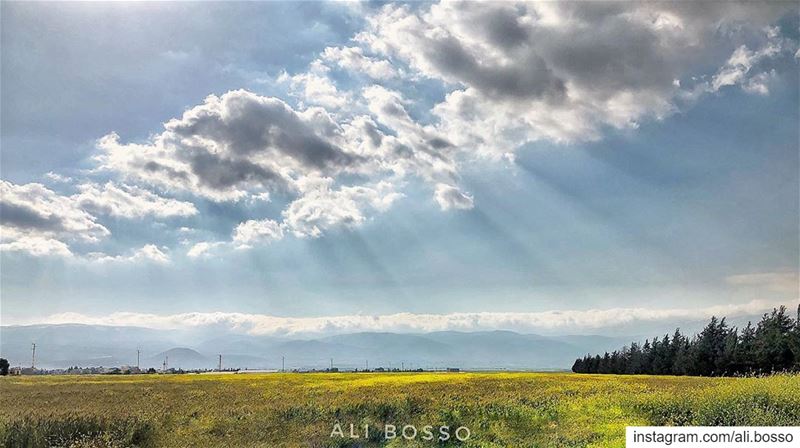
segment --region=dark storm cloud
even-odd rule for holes
[[[214,189],[226,189],[244,183],[250,183],[271,186],[275,189],[284,187],[285,183],[278,173],[244,159],[231,159],[222,157],[202,150],[191,153],[188,158],[192,170],[202,184]]]
[[[167,130],[175,134],[179,138],[198,138],[211,140],[237,156],[247,157],[259,152],[272,151],[289,156],[303,164],[318,169],[323,169],[327,167],[348,165],[354,161],[354,156],[344,153],[341,149],[322,138],[286,104],[279,99],[259,97],[248,92],[238,91],[223,95],[219,108],[201,108],[185,115],[182,120],[173,120],[166,125]]]
[[[529,30],[518,23],[519,13],[519,9],[493,9],[486,13],[483,21],[480,25],[488,40],[497,46],[508,49],[511,49],[526,42],[529,37]]]
[[[427,141],[428,145],[437,150],[448,148],[454,146],[450,142],[440,137],[434,137]]]
[[[32,229],[40,231],[52,232],[64,230],[64,223],[60,216],[44,214],[26,204],[13,204],[4,202],[0,202],[0,222],[3,225],[23,229]]]
[[[506,65],[479,62],[474,55],[467,51],[456,38],[446,37],[439,39],[430,39],[423,46],[424,55],[443,75],[457,79],[468,85],[476,88],[490,96],[506,99],[540,97],[560,98],[565,90],[563,81],[555,76],[544,60],[535,53],[529,52],[521,55],[521,59]]]
[[[758,30],[791,10],[789,3],[675,2],[667,3],[657,2],[634,4],[618,2],[511,3],[450,2],[435,5],[423,13],[404,8],[386,9],[382,18],[374,21],[378,48],[388,48],[409,60],[425,73],[474,88],[486,97],[504,101],[544,98],[561,100],[569,84],[603,99],[625,90],[668,91],[687,65],[698,60],[707,41],[725,26],[734,26],[739,20],[748,19],[747,27]]]
[[[190,175],[185,171],[178,170],[168,166],[159,163],[154,161],[148,161],[142,165],[145,170],[152,173],[159,173],[164,174],[170,178],[176,180],[188,181]]]
[[[356,169],[366,161],[363,156],[345,151],[340,145],[342,130],[321,108],[298,112],[279,99],[261,96],[245,90],[236,90],[220,96],[209,96],[204,103],[187,110],[182,116],[166,123],[164,132],[156,136],[146,145],[121,145],[118,136],[111,134],[99,140],[98,146],[106,152],[97,158],[104,167],[150,183],[194,192],[216,200],[238,199],[254,190],[289,191],[298,176],[313,175],[334,175],[343,170]]]

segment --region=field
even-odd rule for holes
[[[299,447],[366,446],[573,447],[623,447],[625,425],[800,425],[800,376],[784,375],[762,378],[717,378],[593,375],[558,373],[433,373],[343,374],[157,375],[121,376],[56,376],[0,378],[0,436],[5,446],[66,446],[83,447],[118,446]],[[439,437],[439,426],[450,426],[451,439],[444,443],[421,440],[424,425],[434,426],[433,433]],[[419,432],[415,441],[401,440],[400,429],[406,425],[415,425]],[[469,427],[471,434],[466,443],[457,441],[452,433],[459,426]],[[399,437],[385,441],[384,423],[396,424]],[[340,423],[345,437],[329,437],[336,422]],[[361,439],[349,439],[350,424],[354,424]],[[364,439],[364,425],[369,425],[369,439]]]

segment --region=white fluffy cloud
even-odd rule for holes
[[[0,243],[0,251],[15,252],[23,252],[33,256],[51,256],[70,257],[73,255],[67,244],[55,239],[38,236],[21,236],[6,242]]]
[[[745,91],[765,95],[769,93],[767,82],[769,78],[770,72],[754,72],[754,67],[764,60],[774,58],[782,52],[782,43],[773,32],[769,32],[771,39],[764,46],[756,51],[751,51],[744,45],[737,48],[725,64],[712,79],[709,87],[710,91],[716,91],[725,86],[741,85]]]
[[[341,128],[324,109],[314,107],[298,112],[280,99],[261,96],[240,89],[220,96],[208,96],[204,103],[188,110],[178,119],[171,120],[165,124],[165,131],[155,136],[147,144],[122,144],[116,134],[109,134],[98,141],[101,152],[96,158],[101,168],[141,182],[168,189],[186,191],[218,201],[237,200],[248,196],[255,191],[282,191],[293,190],[296,179],[310,173],[338,173],[358,165],[359,157],[342,146]]]
[[[169,256],[160,248],[153,244],[147,244],[140,248],[132,251],[129,255],[119,255],[113,256],[101,253],[91,253],[87,255],[87,260],[99,263],[114,263],[137,262],[142,261],[153,262],[159,264],[166,264],[170,262]]]
[[[284,221],[288,229],[298,237],[319,237],[326,229],[339,226],[350,227],[362,224],[366,219],[364,211],[368,209],[379,211],[385,211],[396,200],[403,195],[395,192],[390,184],[382,183],[372,186],[361,186],[343,187],[339,189],[332,189],[332,179],[324,178],[303,186],[304,190],[303,196],[291,203],[283,213]]]
[[[191,216],[199,213],[192,203],[161,197],[149,191],[135,186],[118,185],[109,182],[101,186],[94,184],[82,184],[77,188],[81,191],[72,197],[82,208],[95,212],[125,218],[141,218],[147,216],[152,216],[163,218],[178,216]]]
[[[351,101],[347,93],[340,92],[324,71],[321,73],[312,71],[284,78],[289,81],[293,94],[301,99],[303,104],[324,106],[329,109],[336,109],[344,106]]]
[[[201,258],[210,256],[215,248],[225,245],[225,242],[211,242],[203,241],[195,244],[187,251],[186,255],[190,258]]]
[[[107,215],[125,218],[188,216],[198,213],[193,204],[161,197],[149,191],[126,185],[117,186],[110,182],[104,185],[84,184],[78,186],[79,193],[72,195],[61,195],[40,184],[34,183],[19,185],[0,180],[0,222],[2,226],[0,234],[0,250],[11,252],[24,252],[34,256],[54,255],[68,257],[73,255],[68,243],[74,242],[97,243],[110,235],[110,231],[100,223],[97,215]],[[158,259],[162,256],[153,251],[156,246],[143,248],[143,253],[135,259]]]
[[[282,238],[284,228],[297,236],[319,237],[326,229],[338,226],[353,227],[366,221],[366,211],[383,211],[402,194],[394,191],[394,182],[408,175],[418,175],[426,179],[441,179],[451,182],[456,178],[454,161],[446,154],[452,145],[432,129],[415,123],[402,106],[403,100],[397,93],[375,86],[363,92],[369,108],[375,111],[376,117],[396,135],[386,135],[370,116],[358,115],[337,121],[324,109],[316,107],[296,111],[281,100],[261,96],[245,91],[231,91],[219,97],[209,96],[203,104],[186,111],[181,118],[165,123],[166,130],[146,144],[122,144],[114,133],[98,141],[102,153],[96,157],[102,168],[117,173],[126,178],[161,188],[190,192],[218,201],[234,201],[244,198],[255,199],[277,193],[296,197],[282,213],[282,223],[272,225],[273,219],[252,220],[243,223],[234,231],[233,242],[242,248],[258,241],[269,241]],[[358,175],[365,180],[357,184],[338,184],[344,174]]]
[[[463,210],[472,209],[474,205],[472,196],[461,192],[457,187],[441,183],[436,186],[434,198],[442,210],[458,209]]]
[[[364,50],[359,47],[328,47],[322,52],[321,60],[332,63],[340,68],[345,69],[358,74],[362,74],[374,79],[383,80],[394,78],[400,75],[397,70],[389,61],[368,56],[364,54]]]
[[[311,335],[345,333],[364,331],[423,332],[454,330],[461,331],[476,331],[490,329],[504,329],[525,332],[556,331],[566,333],[595,332],[599,329],[611,329],[622,325],[636,323],[656,323],[682,319],[689,320],[704,320],[713,315],[732,318],[762,313],[782,304],[761,300],[746,303],[722,305],[700,308],[676,308],[668,309],[646,308],[625,308],[582,310],[566,310],[535,312],[492,312],[433,314],[402,313],[383,315],[350,315],[294,318],[254,314],[216,312],[206,313],[200,312],[165,315],[123,312],[102,316],[91,316],[75,313],[56,314],[33,322],[20,322],[16,323],[56,324],[73,323],[97,325],[136,326],[165,329],[184,329],[196,327],[217,326],[256,335]]]
[[[250,220],[240,223],[236,228],[233,235],[233,242],[237,247],[242,248],[250,247],[253,244],[259,242],[268,242],[282,239],[284,234],[281,224],[271,219],[266,219],[262,220]]]
[[[369,19],[369,28],[355,39],[373,52],[406,62],[418,75],[442,81],[450,87],[448,95],[434,109],[441,130],[462,148],[496,157],[512,151],[525,142],[540,140],[567,142],[599,139],[605,127],[623,128],[634,127],[643,120],[661,118],[675,110],[675,98],[680,96],[679,79],[704,74],[691,72],[698,61],[709,54],[708,44],[721,29],[731,28],[730,40],[736,39],[732,25],[758,30],[787,11],[786,5],[657,3],[444,2],[425,7],[389,5]],[[734,82],[739,72],[749,70],[749,61],[721,74],[718,82]],[[744,88],[763,91],[753,72],[753,84]]]
[[[81,208],[73,198],[60,195],[40,184],[34,183],[19,185],[0,180],[0,221],[2,225],[2,237],[5,243],[9,240],[18,242],[13,246],[3,246],[7,248],[14,247],[18,250],[26,244],[36,243],[37,248],[30,253],[42,253],[43,241],[55,239],[60,240],[80,240],[90,242],[96,242],[110,234],[109,230],[97,222],[97,218]],[[64,253],[63,249],[56,252]]]
[[[70,177],[61,175],[52,171],[49,171],[43,176],[50,181],[58,183],[69,183],[73,181],[74,180]]]
[[[83,185],[75,197],[62,197],[30,186],[31,193],[53,203],[54,213],[41,206],[27,210],[26,200],[13,202],[10,217],[27,224],[9,224],[6,250],[64,253],[65,235],[94,242],[109,233],[95,218],[96,213],[124,217],[192,216],[198,212],[192,203],[160,197],[155,191],[178,192],[217,201],[254,205],[259,199],[281,197],[289,204],[274,216],[256,216],[234,227],[229,244],[239,248],[277,240],[288,234],[300,237],[318,237],[334,227],[356,227],[390,206],[402,193],[396,191],[411,179],[424,181],[441,210],[466,210],[474,207],[474,198],[462,190],[459,170],[463,164],[513,158],[514,151],[531,141],[567,143],[600,139],[609,128],[634,128],[646,120],[661,119],[698,98],[728,86],[738,86],[751,93],[768,94],[777,60],[797,54],[797,42],[772,26],[792,5],[770,4],[679,2],[667,3],[445,2],[410,6],[390,4],[367,16],[365,28],[346,46],[326,47],[304,72],[282,74],[279,80],[288,84],[294,103],[241,90],[211,96],[164,124],[164,129],[143,142],[125,143],[114,132],[98,139],[97,170],[119,177],[131,185]],[[192,258],[209,254],[212,243],[197,242],[186,254]],[[442,95],[418,97],[435,83]],[[70,183],[53,172],[50,180]]]

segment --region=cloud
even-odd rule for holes
[[[240,248],[248,248],[253,244],[258,242],[262,243],[283,239],[284,233],[281,224],[273,220],[267,219],[262,220],[250,220],[240,223],[234,231],[233,238],[233,243]]]
[[[98,140],[97,167],[138,186],[201,196],[215,201],[251,203],[261,197],[279,198],[289,204],[276,216],[255,216],[234,228],[231,243],[239,248],[279,239],[287,233],[300,237],[318,237],[331,228],[359,226],[394,202],[408,179],[425,181],[441,210],[473,208],[475,198],[459,190],[461,165],[506,160],[527,143],[538,141],[563,144],[601,139],[609,129],[634,129],[646,120],[661,120],[702,96],[734,84],[751,93],[768,94],[770,80],[781,75],[778,57],[796,54],[796,39],[780,35],[780,29],[768,26],[792,9],[789,5],[724,3],[660,3],[445,2],[410,6],[391,3],[379,9],[366,9],[365,27],[345,46],[328,46],[302,71],[282,74],[278,80],[288,84],[293,103],[240,89],[212,96],[165,123],[163,130],[142,143],[125,143],[113,132]],[[144,189],[124,191],[130,195],[146,196]],[[184,213],[191,213],[192,205],[184,203]]]
[[[389,61],[382,59],[366,56],[363,49],[359,47],[326,47],[321,56],[321,60],[331,63],[341,68],[357,74],[362,74],[374,79],[381,80],[388,80],[402,75]]]
[[[0,243],[0,251],[13,252],[23,252],[36,257],[45,256],[73,257],[73,255],[67,244],[55,239],[38,236],[21,236],[9,242]]]
[[[53,182],[62,183],[70,183],[74,180],[70,177],[61,175],[52,171],[50,171],[46,173],[44,177]]]
[[[264,192],[260,193],[254,194],[249,198],[251,202],[270,202],[271,200],[271,196],[269,192]]]
[[[762,47],[755,51],[751,51],[744,45],[738,47],[723,66],[719,70],[705,88],[710,92],[715,92],[726,86],[740,85],[742,89],[749,93],[765,95],[769,93],[768,83],[775,74],[774,68],[764,71],[755,70],[759,65],[768,60],[773,59],[784,53],[785,49],[791,50],[791,45],[784,39],[780,38],[774,28],[768,28],[767,33],[769,39]]]
[[[316,238],[322,236],[325,231],[337,227],[352,228],[360,225],[367,220],[365,214],[367,210],[378,212],[386,211],[393,202],[402,197],[401,193],[396,192],[390,183],[385,182],[364,186],[346,186],[333,189],[334,180],[330,178],[305,178],[297,184],[302,194],[289,204],[282,214],[282,222],[271,219],[249,220],[240,223],[234,230],[230,244],[237,249],[246,249],[258,244],[265,244],[283,239],[287,231],[299,238],[311,237]],[[192,257],[207,255],[212,248],[225,244],[201,242],[193,246],[186,255]]]
[[[384,212],[396,200],[403,195],[395,192],[390,184],[385,182],[372,186],[360,186],[342,187],[336,190],[331,188],[333,180],[329,178],[318,179],[303,186],[304,194],[298,199],[291,203],[283,213],[285,226],[298,237],[318,237],[327,229],[340,226],[353,227],[360,225],[366,220],[364,213],[365,208]]]
[[[446,141],[421,128],[408,118],[392,123],[413,131],[415,141],[387,136],[368,117],[356,116],[341,123],[335,121],[324,109],[314,107],[296,111],[282,101],[241,90],[207,98],[203,104],[190,109],[180,118],[166,122],[164,132],[152,138],[149,144],[122,144],[114,133],[97,142],[102,153],[96,157],[102,168],[116,172],[126,178],[156,187],[189,192],[218,201],[232,201],[246,197],[252,200],[269,198],[272,192],[295,197],[282,213],[283,222],[279,225],[272,219],[251,220],[241,224],[234,232],[233,243],[239,247],[247,247],[258,241],[270,241],[282,238],[284,227],[297,236],[320,236],[324,230],[337,226],[352,227],[366,221],[365,210],[383,211],[400,196],[387,180],[369,181],[372,176],[380,177],[390,173],[401,176],[412,166],[431,166],[429,172],[446,171],[440,167],[448,164],[437,157],[416,155],[413,151],[392,151],[391,145],[442,147],[447,145]],[[361,185],[335,185],[342,174],[357,174],[365,179]],[[92,189],[85,188],[86,202],[102,194]],[[174,201],[168,209],[176,212],[181,209]],[[146,195],[145,190],[135,190],[137,196]],[[183,212],[191,213],[188,203]],[[131,196],[134,190],[129,189],[124,192]]]
[[[436,188],[434,198],[442,210],[458,209],[463,210],[472,209],[474,206],[473,197],[460,191],[457,187],[440,183],[436,185]]]
[[[162,197],[139,187],[123,185],[118,186],[109,182],[101,186],[94,184],[85,184],[78,186],[80,193],[71,197],[83,208],[97,213],[126,218],[141,218],[147,216],[153,216],[161,218],[174,217],[183,217],[196,215],[198,211],[192,203]]]
[[[164,264],[169,262],[169,257],[160,249],[156,246],[152,244],[149,244],[144,246],[140,249],[135,252],[130,258],[131,261],[145,260],[154,262]]]
[[[112,256],[101,253],[89,253],[85,259],[91,262],[102,263],[132,263],[144,261],[160,264],[166,264],[170,262],[169,256],[154,244],[148,244],[135,250],[129,255],[120,255]]]
[[[212,250],[224,244],[223,242],[200,242],[195,244],[188,250],[186,255],[190,258],[200,258],[210,256]]]
[[[0,180],[0,221],[3,230],[0,236],[0,251],[23,252],[35,256],[58,256],[69,257],[73,255],[68,243],[74,242],[97,243],[109,236],[111,232],[99,222],[97,215],[107,215],[126,218],[189,216],[198,213],[193,204],[161,197],[149,191],[137,187],[124,185],[118,186],[110,182],[101,186],[89,183],[78,185],[79,193],[68,196],[59,194],[38,183],[19,185]],[[140,257],[157,259],[161,256],[146,247]]]
[[[325,73],[319,73],[311,71],[284,78],[289,80],[293,95],[297,96],[303,100],[303,104],[318,105],[331,109],[341,108],[351,101],[348,94],[339,91]]]
[[[647,3],[442,2],[424,8],[390,4],[368,19],[368,28],[354,39],[372,52],[407,63],[414,75],[442,81],[449,89],[445,99],[434,107],[440,130],[458,145],[485,155],[501,156],[529,141],[542,140],[563,143],[600,139],[605,128],[631,128],[648,119],[660,119],[676,110],[675,99],[681,97],[678,80],[695,75],[698,60],[716,55],[721,29],[729,33],[726,42],[755,32],[790,10],[786,5],[768,5],[719,3],[700,5],[680,3]],[[762,84],[755,84],[748,88],[763,92]],[[720,80],[735,74],[723,73]]]
[[[764,273],[759,273],[743,274],[726,277],[725,280],[728,284],[737,286],[763,288],[769,291],[791,293],[797,296],[800,291],[800,278],[797,272],[768,272]]]
[[[379,149],[384,163],[390,167],[391,171],[401,176],[411,174],[419,177],[431,183],[444,181],[453,182],[458,179],[456,155],[457,149],[444,134],[431,125],[422,125],[415,121],[408,112],[407,106],[414,104],[405,98],[400,92],[376,85],[372,85],[363,89],[362,94],[368,108],[375,120],[392,131],[393,135],[387,135],[375,130],[380,141]],[[377,136],[370,135],[371,139]]]
[[[110,234],[109,230],[98,222],[96,217],[85,211],[73,198],[60,195],[38,183],[19,185],[0,180],[0,223],[2,223],[3,250],[22,250],[27,247],[32,249],[29,253],[38,255],[54,253],[64,255],[70,252],[52,241],[77,240],[88,242],[96,242]],[[43,250],[46,246],[53,250]]]
[[[76,313],[64,313],[33,320],[15,322],[12,324],[58,324],[75,323],[93,325],[136,326],[163,329],[183,329],[200,327],[217,326],[240,332],[256,335],[312,335],[346,333],[366,331],[419,332],[444,331],[473,331],[502,329],[524,332],[557,332],[569,334],[609,329],[625,325],[638,323],[655,325],[659,323],[670,324],[676,320],[704,320],[713,315],[733,318],[763,313],[781,304],[756,300],[749,303],[721,305],[699,308],[676,308],[668,309],[646,308],[624,308],[581,310],[559,310],[539,312],[489,312],[434,314],[401,313],[382,315],[351,315],[295,318],[256,314],[213,312],[198,312],[167,315],[121,312],[103,316],[92,316]]]
[[[280,99],[260,96],[244,90],[236,90],[220,96],[208,96],[204,103],[188,110],[178,119],[171,120],[165,124],[165,131],[155,136],[147,144],[122,144],[116,134],[110,134],[97,141],[101,153],[96,158],[101,168],[115,172],[129,178],[155,186],[194,193],[216,201],[237,200],[247,196],[252,190],[283,191],[291,189],[296,178],[311,173],[335,174],[358,162],[359,157],[343,149],[338,142],[341,129],[323,109],[313,108],[297,112]]]

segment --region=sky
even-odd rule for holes
[[[373,330],[503,328],[534,329],[567,323],[570,331],[684,316],[757,314],[781,303],[796,307],[798,296],[800,175],[798,10],[796,3],[386,3],[2,3],[0,100],[0,322],[4,324],[72,322],[153,326],[210,325],[244,326],[262,333],[278,328]]]

